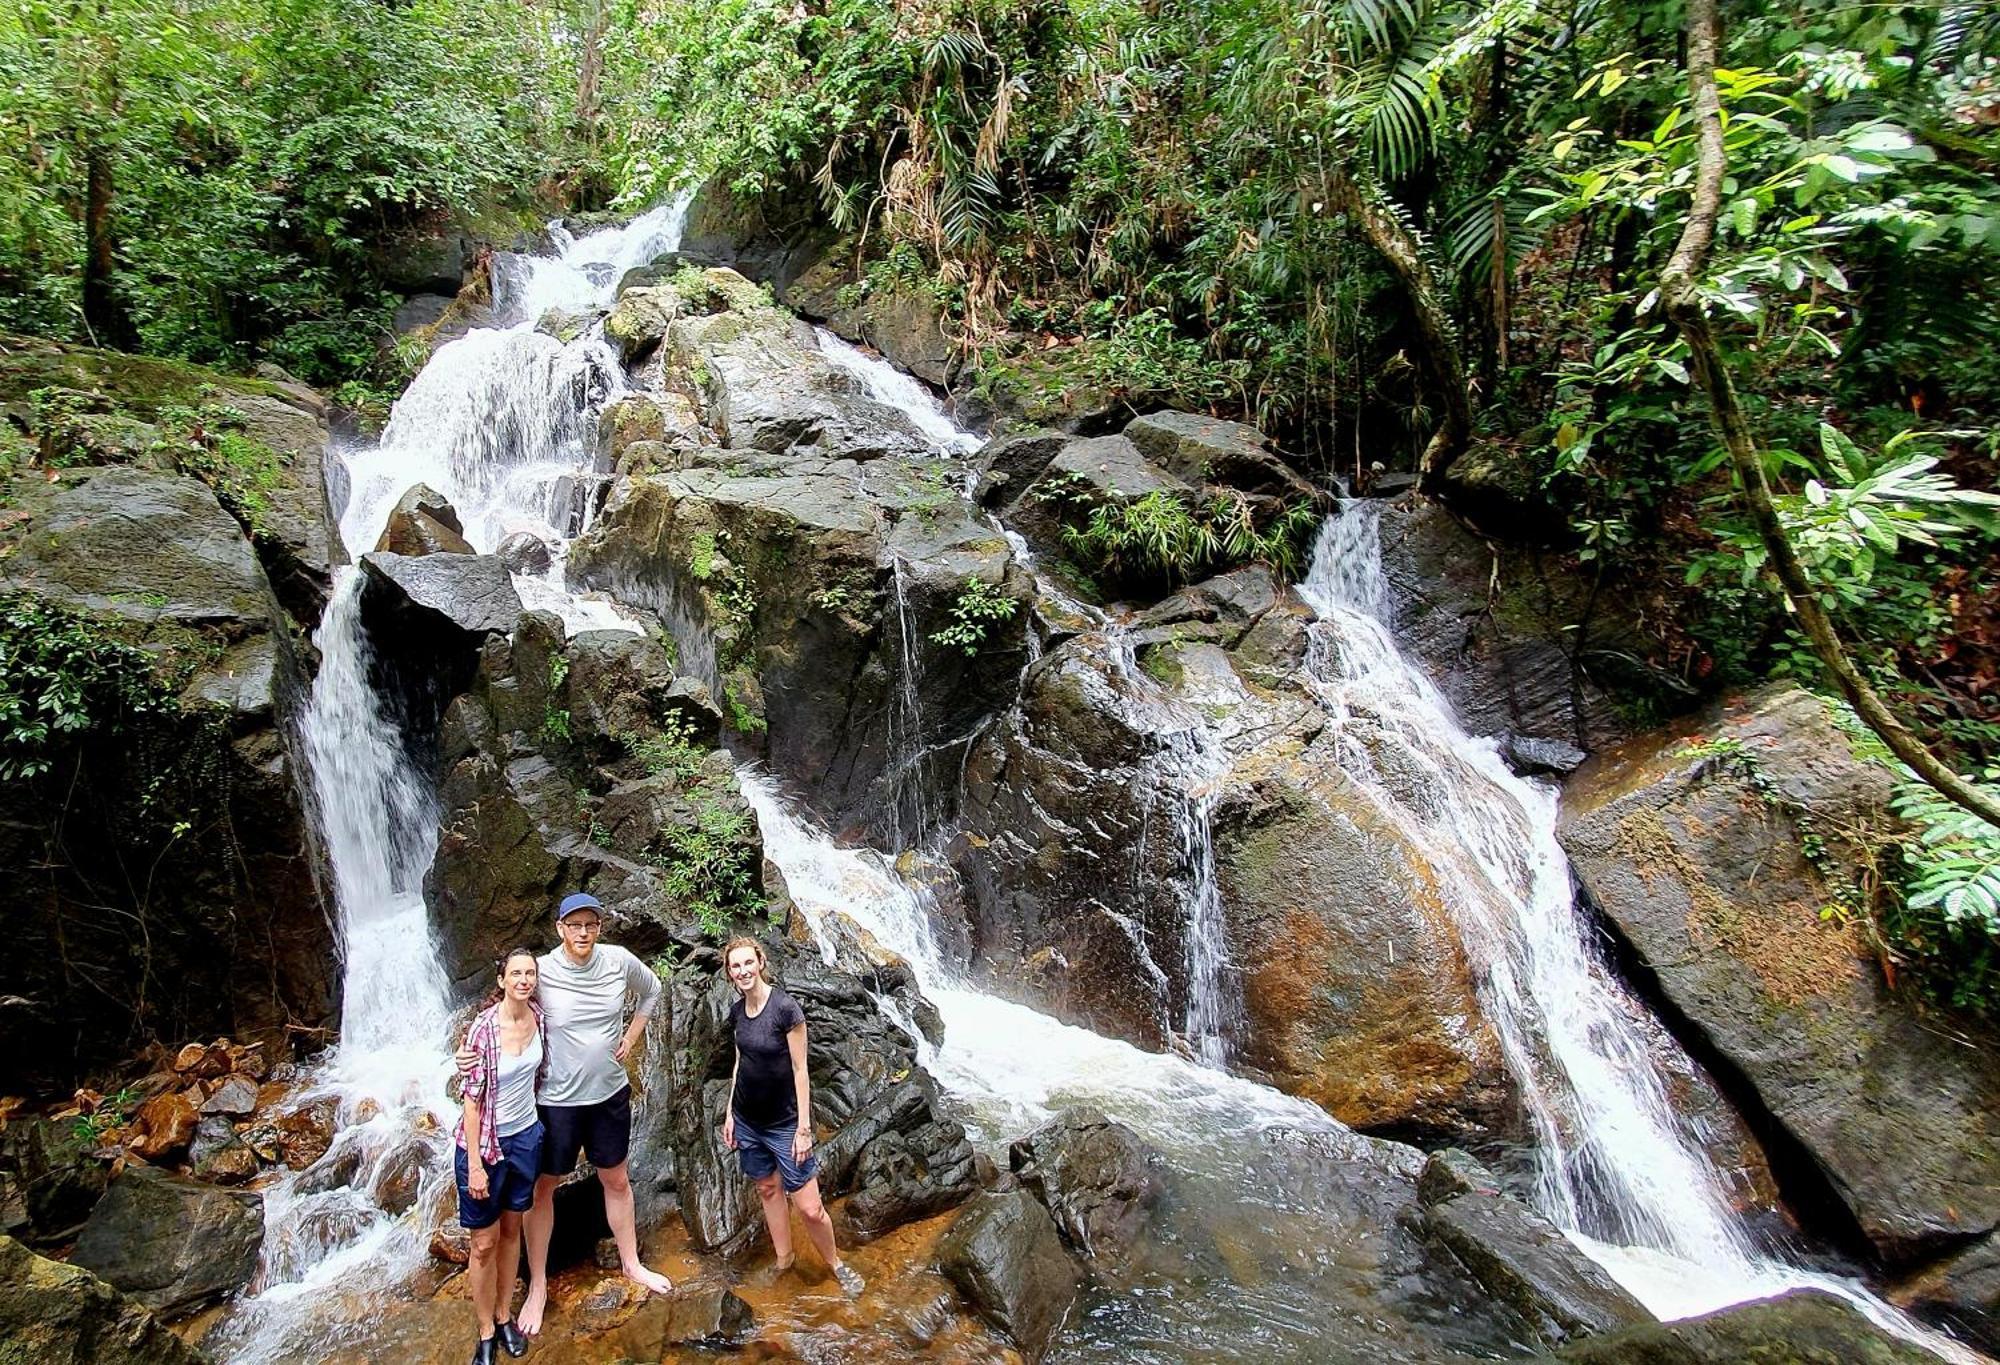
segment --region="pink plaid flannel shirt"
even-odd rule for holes
[[[472,1100],[480,1105],[479,1149],[482,1161],[490,1167],[502,1159],[496,1127],[496,1087],[500,1057],[499,1014],[501,1003],[497,1002],[478,1014],[469,1030],[465,1044],[477,1055],[473,1065],[462,1070],[461,1100]],[[537,1092],[547,1078],[549,1060],[545,1022],[539,1001],[529,1000],[542,1046],[542,1059],[537,1071],[535,1083]],[[465,1125],[462,1113],[455,1134],[456,1145],[466,1147]]]

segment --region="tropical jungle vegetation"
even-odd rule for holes
[[[1027,357],[1083,382],[1256,421],[1313,473],[1361,483],[1402,468],[1492,536],[1537,542],[1636,612],[1652,644],[1643,666],[1665,706],[1722,686],[1793,675],[1856,708],[1909,782],[1900,804],[1915,823],[1882,932],[1963,1004],[2000,1000],[2000,498],[2000,10],[1982,4],[1593,0],[570,0],[518,6],[482,0],[26,0],[0,16],[0,327],[242,367],[267,359],[311,383],[394,390],[409,357],[390,343],[385,244],[435,222],[638,205],[710,177],[783,217],[818,216],[862,265],[862,289],[921,291],[943,308],[977,382],[996,382]]]

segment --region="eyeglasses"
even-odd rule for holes
[[[561,927],[567,930],[573,930],[586,933],[596,933],[601,931],[602,926],[601,921],[594,920],[588,921],[581,921],[574,919],[564,920]]]

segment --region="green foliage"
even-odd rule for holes
[[[548,672],[548,694],[541,732],[543,740],[558,743],[567,743],[571,738],[571,713],[567,708],[557,705],[558,697],[563,694],[570,666],[565,655],[556,652],[550,656]]]
[[[82,12],[50,0],[27,0],[0,13],[0,140],[20,153],[0,160],[0,328],[100,340],[199,360],[244,362],[266,354],[309,382],[329,382],[371,369],[394,301],[381,290],[371,243],[543,179],[566,155],[574,25],[557,6],[544,9],[476,0],[423,0],[388,6],[320,0],[107,0]],[[95,205],[111,256],[106,311],[84,318],[88,205]]]
[[[671,776],[683,784],[694,782],[703,774],[707,751],[695,742],[693,723],[677,712],[671,712],[660,721],[659,735],[643,739],[630,735],[618,736],[631,756],[639,762],[649,777]]]
[[[664,874],[665,889],[698,918],[704,932],[718,938],[725,936],[736,921],[763,913],[765,904],[759,892],[750,813],[741,805],[716,793],[703,791],[693,800],[693,822],[670,825],[661,832],[659,849],[649,858]]]
[[[120,641],[95,622],[28,594],[0,595],[0,780],[13,781],[49,772],[57,746],[90,733],[115,734],[129,727],[138,716],[178,710],[176,678],[160,675],[160,660],[143,648]]]
[[[1083,521],[1064,524],[1064,545],[1083,568],[1092,573],[1159,575],[1176,582],[1191,581],[1221,568],[1254,561],[1266,562],[1283,575],[1296,576],[1306,537],[1318,523],[1318,512],[1307,500],[1288,504],[1261,526],[1247,500],[1226,492],[1200,504],[1162,488],[1131,501],[1097,498],[1074,482],[1056,487],[1053,494],[1085,512]]]
[[[1016,600],[1003,594],[998,586],[976,577],[968,577],[964,582],[951,608],[953,622],[930,635],[932,643],[948,648],[958,648],[968,657],[977,655],[991,625],[1011,619],[1020,605]]]

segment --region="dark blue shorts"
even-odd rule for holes
[[[622,1165],[628,1159],[632,1118],[630,1086],[605,1100],[591,1104],[571,1106],[541,1105],[538,1112],[547,1135],[542,1147],[541,1174],[563,1177],[575,1170],[579,1150],[586,1154],[593,1167],[600,1169]]]
[[[531,1206],[541,1158],[543,1126],[538,1122],[519,1133],[499,1139],[501,1162],[487,1169],[489,1196],[483,1200],[473,1199],[468,1188],[468,1154],[464,1147],[455,1148],[455,1168],[461,1225],[470,1230],[482,1229],[496,1223],[503,1211],[526,1212]]]
[[[780,1174],[784,1191],[795,1192],[817,1176],[818,1154],[816,1146],[803,1163],[794,1162],[793,1145],[797,1130],[795,1121],[770,1128],[757,1128],[736,1117],[734,1125],[734,1136],[742,1173],[753,1180],[765,1179],[775,1172]]]

